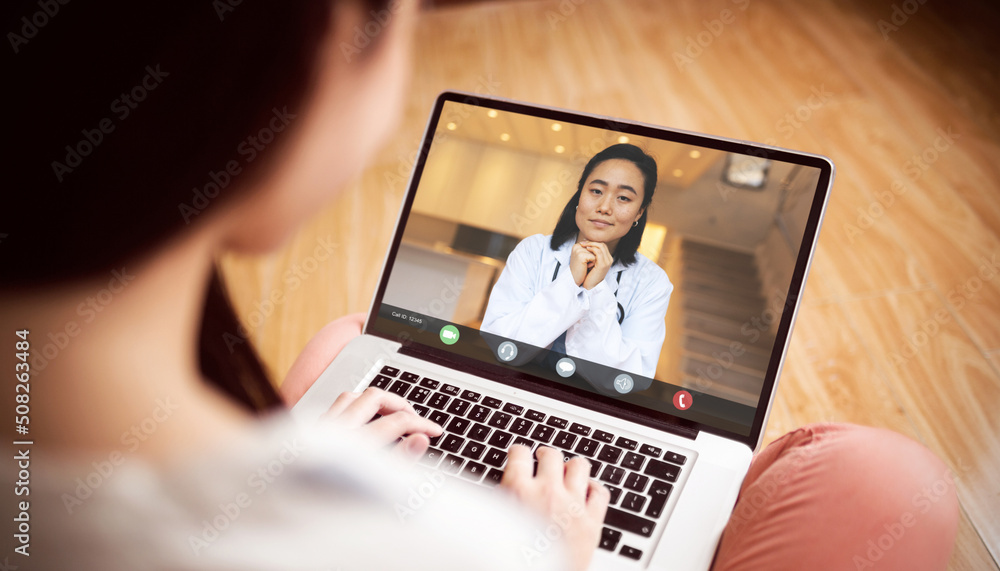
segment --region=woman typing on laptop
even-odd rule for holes
[[[91,569],[586,569],[597,543],[609,494],[589,479],[586,459],[563,463],[561,453],[541,447],[535,476],[528,450],[513,446],[502,486],[511,494],[478,493],[411,471],[399,457],[418,456],[441,430],[394,395],[377,390],[343,394],[330,409],[331,428],[294,427],[249,345],[227,345],[223,334],[237,326],[213,262],[221,251],[262,252],[274,248],[357,172],[390,132],[400,111],[416,3],[291,2],[276,9],[241,2],[163,8],[132,2],[66,7],[55,23],[36,34],[15,63],[17,145],[8,161],[18,172],[4,211],[2,310],[6,332],[24,331],[31,345],[31,454],[30,559],[11,558],[20,568]],[[825,426],[804,428],[774,443],[753,464],[715,560],[715,569],[850,568],[865,556],[871,534],[897,524],[917,492],[945,474],[944,466],[921,446],[891,433],[855,427]],[[946,564],[956,525],[953,490],[929,500],[891,550],[878,553],[877,568],[940,569]],[[313,381],[356,325],[342,320],[312,341],[285,382],[292,400]],[[581,245],[594,268],[609,266],[610,250],[591,240]],[[382,449],[399,438],[394,457]]]

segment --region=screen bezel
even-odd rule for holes
[[[792,326],[814,251],[834,176],[834,166],[827,157],[749,142],[661,127],[638,122],[535,105],[484,95],[455,91],[445,91],[438,96],[429,118],[400,209],[393,236],[364,328],[364,333],[403,344],[401,352],[505,384],[651,427],[692,437],[702,431],[740,441],[755,451],[759,446],[791,335]],[[547,379],[472,359],[402,336],[389,335],[374,328],[390,278],[389,270],[394,264],[426,162],[444,107],[449,102],[532,116],[541,119],[570,123],[733,153],[746,154],[819,169],[819,176],[768,365],[753,421],[748,434],[737,433],[714,426],[616,401],[612,398],[560,384]]]

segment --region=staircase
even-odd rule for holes
[[[762,295],[754,255],[688,240],[681,242],[682,275],[678,287],[684,310],[681,331],[680,369],[683,384],[696,390],[752,406],[756,405],[764,379],[774,341],[773,333],[765,326],[757,326],[765,312],[766,302]]]

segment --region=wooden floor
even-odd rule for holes
[[[963,513],[952,569],[997,569],[1000,558],[1000,278],[1000,82],[996,33],[1000,20],[997,3],[895,2],[917,12],[897,14],[893,29],[893,2],[765,0],[670,1],[566,0],[542,2],[477,3],[427,11],[416,39],[414,79],[403,122],[393,140],[371,167],[282,251],[265,259],[225,259],[223,264],[239,308],[276,380],[281,379],[308,338],[331,319],[365,309],[373,291],[415,150],[436,93],[455,88],[791,147],[830,156],[838,168],[837,178],[767,435],[769,440],[804,423],[846,421],[891,428],[918,439],[944,458],[955,474]],[[281,280],[282,273],[312,256],[322,238],[338,243],[338,252],[294,289]],[[287,301],[265,316],[258,305],[272,288],[282,289]],[[732,11],[732,23],[711,25],[726,10]]]

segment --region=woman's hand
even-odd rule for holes
[[[539,446],[536,452],[538,462],[537,475],[533,476],[533,461],[530,448],[516,444],[510,448],[506,467],[500,487],[506,489],[542,516],[548,524],[545,534],[550,537],[549,529],[558,529],[570,556],[572,569],[585,571],[600,540],[601,530],[611,493],[602,485],[589,478],[590,464],[585,458],[577,457],[565,462],[561,452],[551,447]]]
[[[580,287],[584,284],[589,272],[596,262],[596,255],[580,243],[575,243],[572,248],[571,252],[570,265],[571,274],[575,283]]]
[[[387,445],[404,436],[403,440],[394,449],[415,458],[423,454],[429,446],[429,438],[441,435],[442,427],[427,419],[420,417],[406,400],[399,396],[374,387],[370,387],[361,392],[344,392],[335,401],[323,418],[335,419],[342,425],[366,435],[377,443]],[[382,418],[371,420],[378,413]]]
[[[586,289],[590,290],[604,280],[613,262],[613,258],[604,242],[581,241],[573,247],[581,246],[593,255],[594,262],[581,285]]]

